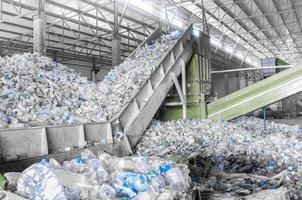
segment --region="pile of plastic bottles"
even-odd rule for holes
[[[180,35],[180,31],[171,32],[169,35],[162,35],[162,37],[154,41],[152,44],[144,46],[132,57],[128,57],[125,61],[118,66],[109,71],[109,73],[105,76],[103,81],[100,82],[99,87],[100,90],[104,91],[104,95],[98,98],[102,98],[103,105],[106,109],[109,120],[116,115],[120,110],[125,103],[130,101],[130,99],[133,95],[133,92],[140,88],[144,81],[148,79],[157,66],[161,60],[167,53],[176,42]]]
[[[21,54],[17,54],[10,57],[0,57],[0,128],[45,125],[73,124],[105,121],[114,117],[131,98],[133,94],[144,82],[149,77],[163,57],[175,43],[181,32],[174,32],[169,35],[163,35],[150,44],[140,48],[134,56],[128,58],[122,63],[111,70],[101,83],[96,84],[82,77],[72,69],[55,62],[48,58],[29,53]]]
[[[266,120],[264,124],[264,120],[259,118],[248,116],[243,116],[241,117],[236,119],[231,122],[251,132],[253,132],[257,134],[261,134],[265,131],[265,134],[273,134],[277,133],[288,134],[292,135],[293,134],[301,134],[302,132],[299,126],[298,125],[292,126],[290,126],[286,124],[277,123],[273,121]]]
[[[225,194],[226,193],[230,195],[236,196],[244,196],[259,192],[260,191],[274,189],[278,188],[285,184],[284,176],[281,175],[273,177],[259,176],[259,175],[240,173],[230,173],[216,172],[216,173],[212,171],[205,179],[205,177],[200,181],[200,185],[204,187],[203,191],[214,191]]]
[[[237,123],[230,123],[223,120],[214,121],[208,120],[185,120],[162,122],[154,121],[145,133],[141,141],[137,146],[136,153],[139,155],[158,155],[168,157],[192,157],[198,155],[201,160],[210,160],[211,170],[215,170],[226,173],[242,173],[259,175],[268,177],[272,177],[281,173],[285,176],[294,192],[298,193],[302,192],[302,149],[301,130],[296,126],[281,125],[274,123],[268,123],[268,133],[258,130],[260,119],[245,118],[237,119]],[[250,183],[250,187],[246,184],[232,180],[231,183],[237,183],[243,185],[250,189],[249,193],[253,192],[262,187],[260,183],[256,183],[257,187],[253,188],[256,184]],[[221,181],[221,183],[226,183],[226,181]],[[247,123],[243,122],[246,119]],[[234,189],[235,187],[231,184]]]
[[[30,199],[53,200],[60,199],[60,200],[101,199],[134,199],[138,200],[155,199],[165,199],[186,198],[189,194],[191,180],[189,176],[189,171],[186,165],[182,164],[177,164],[174,162],[156,157],[141,157],[137,156],[120,158],[110,156],[109,154],[101,153],[97,156],[88,150],[85,150],[81,156],[70,161],[66,161],[61,165],[53,159],[48,161],[44,160],[31,166],[20,174],[17,183],[17,189],[16,193],[21,195]],[[9,174],[4,175],[9,177]]]

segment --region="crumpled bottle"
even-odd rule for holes
[[[167,181],[168,185],[172,187],[175,191],[182,192],[186,191],[187,187],[188,189],[188,184],[184,178],[180,169],[176,167],[174,168],[173,168],[164,173],[164,176]]]
[[[117,192],[118,194],[122,194],[126,195],[131,199],[135,197],[139,192],[144,192],[149,190],[149,185],[148,180],[146,175],[140,173],[128,172],[127,172],[119,170],[114,172],[111,175],[112,180],[115,180],[113,184],[113,186]]]
[[[147,157],[139,156],[138,157],[134,157],[132,158],[134,167],[134,171],[142,173],[147,173],[148,171],[148,161]]]
[[[17,193],[18,193],[30,199],[45,200],[67,200],[67,197],[65,196],[65,192],[63,187],[57,178],[52,167],[45,161],[41,161],[40,163],[36,163],[31,166],[24,171],[23,171],[18,180],[17,189]]]
[[[70,186],[68,185],[64,187],[66,196],[68,200],[81,200],[81,189],[77,187],[73,186]]]
[[[117,179],[119,180],[116,180],[113,184],[114,189],[115,187],[116,192],[121,194],[126,195],[131,199],[132,199],[137,195],[136,192],[131,189],[126,185],[124,184],[123,180]]]
[[[168,171],[172,169],[173,168],[169,165],[163,165],[159,166],[160,175],[161,174],[166,173]]]
[[[97,178],[97,174],[95,170],[91,167],[85,163],[85,161],[78,157],[70,161],[64,161],[63,166],[64,169],[70,172],[72,172],[80,174],[86,174],[92,178],[92,179],[96,179]]]
[[[158,175],[156,176],[151,178],[151,182],[150,184],[152,189],[155,189],[153,190],[158,191],[166,186],[166,183],[164,177],[162,175]]]
[[[118,169],[130,171],[134,171],[134,162],[129,158],[116,158],[114,159],[113,168],[117,170]]]
[[[128,173],[122,178],[125,185],[133,190],[137,192],[142,192],[147,191],[149,190],[149,186],[147,178],[144,174],[134,173]]]
[[[104,152],[103,152],[99,154],[98,157],[98,158],[101,162],[103,167],[110,173],[112,173],[114,171],[114,167],[112,167],[113,163],[115,162],[115,158],[109,154]]]
[[[147,173],[147,176],[150,181],[150,186],[153,190],[158,191],[167,185],[166,184],[164,177],[160,174],[159,174],[154,170],[152,170]]]
[[[99,196],[103,199],[114,199],[116,194],[115,189],[109,185],[104,183],[100,188],[99,192]]]
[[[21,173],[13,172],[7,172],[9,173],[5,173],[4,176],[6,179],[8,183],[7,186],[7,190],[9,190],[13,192],[17,190],[16,189],[18,181],[19,178]]]
[[[98,157],[91,151],[87,149],[86,149],[82,152],[81,153],[81,159],[83,159],[85,161],[89,159],[97,159]]]
[[[157,192],[153,191],[149,191],[145,192],[142,192],[138,193],[138,195],[133,199],[136,200],[152,200],[156,199],[156,198],[159,194]]]
[[[108,181],[109,175],[108,173],[102,165],[101,161],[100,161],[97,159],[90,159],[86,161],[87,165],[95,170],[95,171],[97,175],[97,180],[99,184],[101,184],[105,182],[107,179]]]

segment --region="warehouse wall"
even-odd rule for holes
[[[236,76],[236,74],[229,73],[226,81],[225,78],[224,74],[214,74],[212,77],[212,81],[213,87],[215,92],[217,92],[217,97],[220,98],[236,91],[245,87],[245,78]],[[227,85],[225,84],[226,82],[227,84]]]
[[[234,92],[240,89],[240,84],[239,84],[240,82],[239,77],[235,76],[234,77],[230,77],[228,78],[229,82],[228,80],[229,84],[229,94]]]
[[[239,88],[242,89],[246,87],[246,81],[245,77],[241,76],[239,78]]]
[[[91,74],[92,66],[92,62],[87,62],[75,60],[70,60],[66,61],[57,61],[65,65],[74,69],[76,69],[74,70],[82,75],[80,76],[87,77],[90,81],[92,78],[92,72]],[[98,72],[96,77],[96,81],[99,81],[103,79],[105,75],[109,72],[109,68],[102,68],[102,66],[98,65],[95,67],[100,68],[101,68],[99,72]]]
[[[219,74],[212,76],[212,85],[214,89],[215,92],[217,92],[217,97],[220,98],[226,95],[226,92],[224,82],[225,81],[224,78],[223,74]]]

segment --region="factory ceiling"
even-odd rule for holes
[[[205,17],[208,23],[214,53],[219,53],[218,49],[223,50],[226,54],[223,59],[219,58],[218,62],[227,62],[235,58],[244,63],[254,66],[260,65],[259,58],[278,57],[292,64],[300,61],[302,50],[301,24],[302,12],[302,2],[298,0],[206,0],[202,1],[186,0],[118,0],[116,6],[118,10],[118,23],[114,23],[114,1],[109,0],[0,0],[0,50],[2,55],[18,52],[32,51],[33,45],[33,17],[39,13],[39,5],[43,2],[44,11],[47,18],[47,53],[51,56],[56,56],[63,60],[74,58],[86,60],[95,59],[105,65],[110,65],[112,52],[112,36],[117,31],[121,38],[121,54],[123,60],[161,23],[167,22],[169,17],[171,23],[177,26],[181,26],[186,23],[197,22],[201,23],[203,19],[202,8],[205,8]]]

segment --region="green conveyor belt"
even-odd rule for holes
[[[226,120],[230,120],[240,116],[251,112],[276,102],[280,100],[302,91],[302,65],[297,65],[297,66],[286,70],[254,84],[248,87],[233,93],[215,101],[209,104],[208,105],[208,118],[213,119],[223,118]]]

